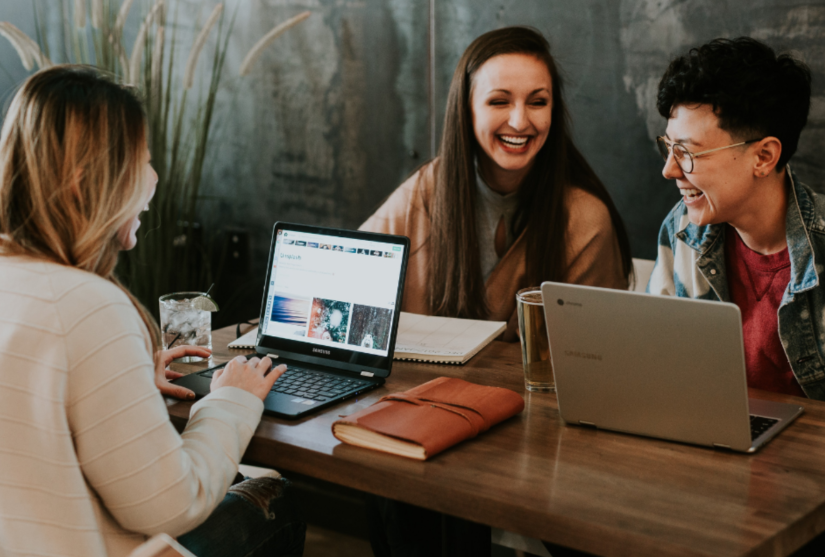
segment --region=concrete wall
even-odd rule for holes
[[[248,281],[254,314],[263,276],[271,226],[277,219],[356,228],[412,170],[432,155],[434,142],[439,136],[449,80],[460,54],[473,38],[488,30],[505,25],[530,24],[545,33],[566,76],[566,92],[577,143],[612,193],[629,229],[635,257],[654,258],[656,233],[666,212],[678,199],[676,188],[660,175],[662,164],[652,141],[666,126],[654,106],[656,84],[671,57],[715,37],[754,36],[781,50],[792,49],[814,69],[814,99],[811,117],[793,162],[802,180],[819,189],[825,184],[822,177],[825,112],[825,0],[789,4],[780,0],[690,0],[579,0],[572,2],[537,0],[274,0],[228,0],[226,12],[238,14],[228,51],[227,76],[221,94],[207,181],[211,199],[205,204],[213,230],[226,225],[250,230],[253,256]],[[304,10],[311,10],[312,17],[280,38],[261,58],[250,76],[237,78],[237,67],[249,48],[272,26]],[[8,43],[0,40],[0,96],[7,96],[13,84],[26,75]],[[215,0],[181,0],[178,7],[183,36],[215,5]],[[0,16],[33,33],[31,3],[1,0]]]

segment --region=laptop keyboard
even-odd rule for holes
[[[322,402],[359,389],[369,385],[370,381],[354,378],[349,378],[332,374],[294,367],[290,367],[275,383],[272,390],[276,392],[291,395]]]
[[[767,418],[762,416],[750,415],[751,437],[752,441],[756,439],[780,420],[777,419]]]
[[[277,380],[271,391],[284,394],[322,402],[357,390],[371,384],[371,382],[356,378],[350,378],[293,366],[289,366],[287,371]],[[214,372],[212,369],[201,373],[202,377],[211,378]]]

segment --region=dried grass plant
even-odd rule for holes
[[[208,150],[217,94],[221,81],[233,20],[225,24],[224,4],[216,5],[190,45],[182,77],[176,64],[178,48],[177,31],[182,28],[170,15],[166,0],[130,0],[60,0],[61,29],[51,29],[43,15],[45,9],[54,9],[54,0],[45,5],[39,0],[35,5],[36,41],[8,22],[0,22],[0,33],[16,51],[24,67],[29,71],[50,66],[52,53],[60,52],[56,62],[93,64],[111,73],[124,83],[138,87],[145,99],[153,164],[159,176],[157,191],[149,212],[143,214],[140,241],[135,249],[122,255],[118,270],[121,278],[141,301],[157,315],[159,295],[170,292],[202,289],[210,284],[213,273],[209,255],[209,240],[200,236],[195,224],[199,219],[204,164]],[[275,38],[310,15],[305,12],[277,26],[252,47],[242,64],[240,75],[246,75],[261,53]],[[205,87],[194,87],[198,63],[213,34],[216,35]],[[144,10],[135,40],[128,50],[124,43],[124,30],[132,8]],[[49,40],[62,36],[60,48],[55,49]]]

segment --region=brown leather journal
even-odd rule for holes
[[[343,442],[421,460],[425,460],[466,439],[474,437],[500,422],[520,412],[524,407],[524,400],[520,395],[508,389],[478,385],[460,379],[441,377],[404,392],[388,395],[369,407],[337,421],[332,424],[333,435]]]

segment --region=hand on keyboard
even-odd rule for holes
[[[233,386],[248,391],[263,400],[267,397],[275,382],[287,369],[286,365],[281,365],[271,371],[272,363],[268,356],[261,359],[254,357],[248,360],[243,356],[238,356],[229,362],[224,368],[216,370],[212,377],[210,388],[212,391],[225,386]]]

